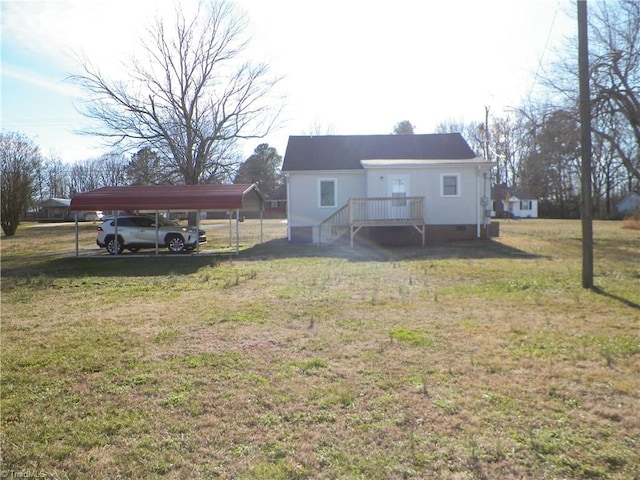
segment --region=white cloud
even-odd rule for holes
[[[83,93],[79,88],[68,81],[48,78],[34,72],[5,63],[2,64],[2,76],[41,88],[75,99],[81,97]]]

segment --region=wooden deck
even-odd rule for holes
[[[351,198],[346,205],[322,222],[319,227],[319,246],[325,246],[332,243],[343,235],[349,233],[352,248],[354,237],[362,227],[407,226],[412,226],[422,234],[422,244],[425,245],[424,197],[379,197],[365,198]]]

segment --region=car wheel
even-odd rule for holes
[[[182,253],[185,249],[185,243],[183,238],[179,235],[173,235],[167,239],[167,245],[170,252],[175,253]]]
[[[107,242],[106,246],[107,250],[111,255],[116,254],[116,248],[117,250],[117,254],[121,254],[124,249],[124,246],[121,238],[120,237],[118,241],[116,241],[115,237],[110,237]]]

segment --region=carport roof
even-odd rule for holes
[[[262,208],[263,198],[255,184],[236,184],[232,185],[209,184],[205,185],[172,185],[138,186],[105,187],[76,195],[71,200],[71,211],[111,210],[178,210],[182,211],[193,210],[226,210],[245,209],[258,210]]]

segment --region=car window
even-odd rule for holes
[[[113,226],[115,226],[116,219],[117,221],[118,227],[121,227],[125,226],[129,227],[131,226],[135,226],[135,225],[132,218],[130,217],[124,217],[115,219],[114,220],[111,224]]]
[[[140,227],[144,227],[146,228],[150,227],[154,225],[154,221],[150,218],[146,217],[136,217],[135,220],[136,225]]]

